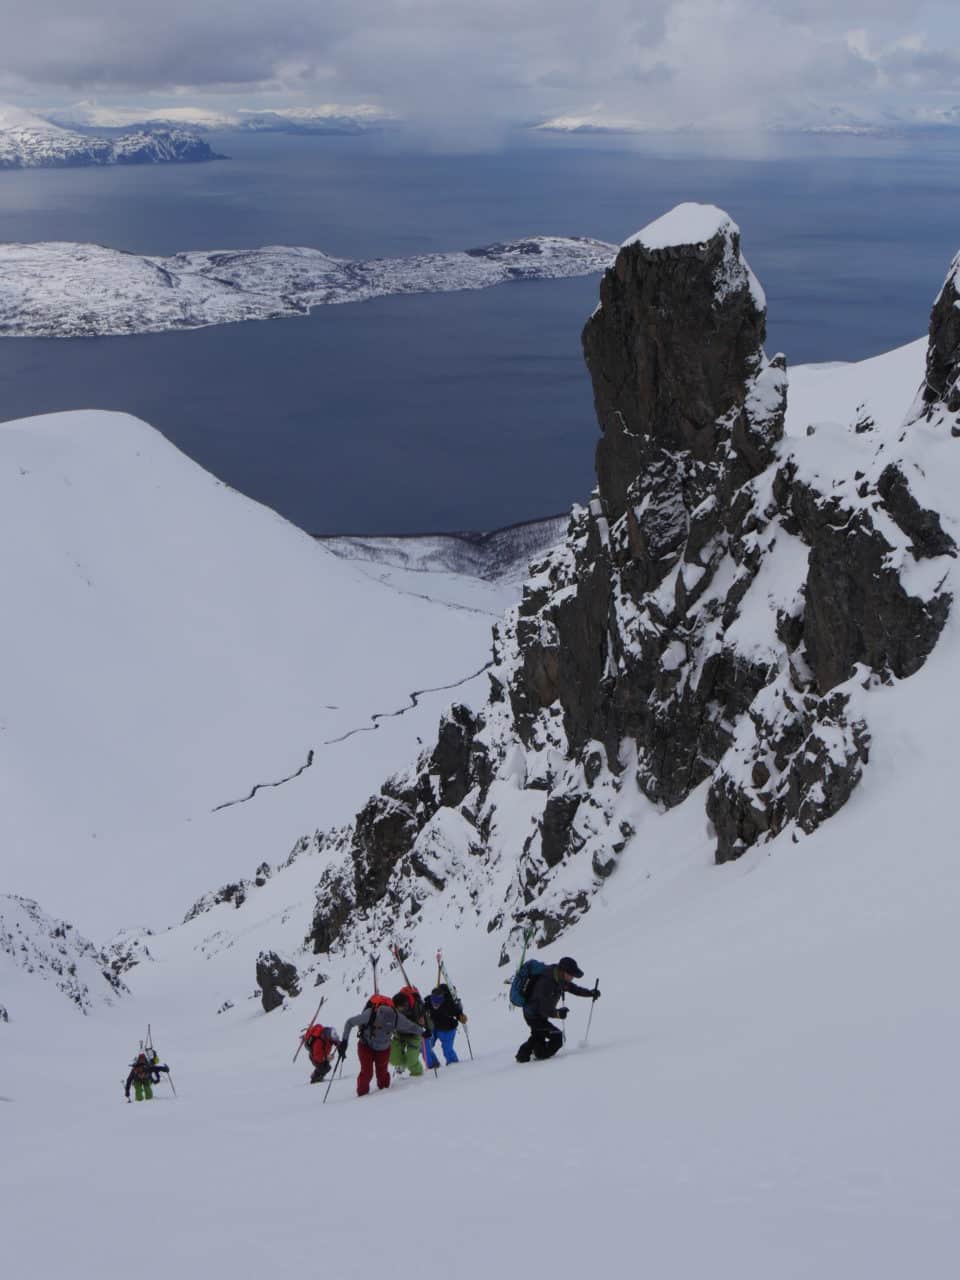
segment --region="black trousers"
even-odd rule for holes
[[[527,1061],[532,1056],[542,1060],[551,1057],[559,1050],[563,1042],[563,1032],[543,1017],[524,1012],[524,1016],[531,1033],[529,1039],[518,1049],[517,1058],[521,1061]]]
[[[330,1065],[328,1061],[325,1061],[320,1064],[315,1066],[311,1078],[311,1083],[318,1083],[322,1081],[330,1071]]]

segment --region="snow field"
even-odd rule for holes
[[[327,978],[267,1016],[253,993],[255,954],[266,945],[292,949],[307,930],[324,853],[305,854],[252,893],[240,911],[226,905],[147,940],[153,958],[126,975],[133,996],[84,1019],[51,988],[0,957],[0,997],[10,1012],[0,1077],[6,1158],[0,1166],[4,1253],[32,1280],[64,1274],[219,1277],[312,1272],[348,1277],[412,1268],[468,1280],[495,1275],[638,1274],[664,1280],[848,1280],[950,1275],[960,1200],[956,919],[960,897],[953,773],[959,749],[960,625],[952,617],[930,659],[916,676],[863,695],[872,738],[870,762],[848,805],[810,837],[784,837],[717,868],[699,794],[665,814],[636,793],[620,800],[637,835],[582,921],[538,957],[574,956],[601,988],[588,1048],[580,1049],[590,1002],[571,998],[567,1047],[550,1063],[513,1063],[525,1027],[505,1002],[511,966],[497,967],[502,935],[447,900],[429,899],[418,916],[407,972],[424,991],[432,984],[437,946],[463,996],[476,1059],[357,1101],[355,1036],[346,1080],[334,1084],[325,1107],[303,1059],[290,1063],[300,1031],[325,992],[320,1019],[340,1027],[370,992],[364,954],[295,957]],[[790,435],[819,423],[802,464],[827,466],[858,406],[868,402],[882,430],[902,420],[919,379],[923,351],[910,348],[859,366],[792,371]],[[936,506],[952,534],[957,523],[956,443],[923,426],[914,428],[922,498]],[[164,1082],[154,1105],[124,1105],[121,1082],[148,1020],[180,1094],[174,1103]],[[282,788],[228,811],[237,841],[250,821],[272,862],[285,813],[300,816],[298,793]],[[248,875],[258,859],[212,844],[196,854]],[[520,844],[530,824],[523,791],[500,814]],[[69,875],[73,844],[47,850],[50,885]],[[380,762],[358,754],[343,762],[372,790]],[[381,988],[393,992],[403,981],[388,965],[384,938]],[[55,780],[86,762],[76,746]],[[193,872],[163,867],[182,891]]]

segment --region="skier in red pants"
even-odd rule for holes
[[[361,1012],[345,1023],[341,1040],[340,1054],[345,1056],[351,1028],[358,1027],[358,1052],[361,1068],[357,1080],[357,1094],[362,1097],[369,1092],[371,1080],[375,1069],[378,1088],[385,1089],[390,1086],[389,1060],[392,1038],[395,1032],[408,1035],[423,1036],[424,1030],[395,1009],[389,997],[373,994]]]

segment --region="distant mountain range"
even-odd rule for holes
[[[390,112],[369,104],[356,105],[324,104],[313,107],[258,109],[241,108],[234,111],[217,111],[199,107],[111,107],[85,102],[69,107],[40,112],[43,119],[56,125],[73,130],[147,130],[185,128],[198,132],[227,131],[250,133],[277,132],[282,133],[351,135],[379,130],[396,120]]]
[[[0,108],[0,169],[15,169],[206,161],[221,158],[197,133],[180,127],[138,129],[112,136],[94,136],[58,126],[43,118],[17,109]]]
[[[588,135],[597,134],[727,133],[756,132],[778,134],[800,134],[881,136],[923,129],[954,129],[960,127],[960,104],[939,106],[911,105],[895,108],[856,108],[841,104],[801,104],[778,110],[760,121],[737,116],[712,115],[709,119],[698,118],[630,117],[617,115],[597,106],[578,113],[562,114],[530,125],[532,132]]]

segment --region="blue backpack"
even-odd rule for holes
[[[520,966],[511,983],[509,999],[512,1004],[522,1008],[529,998],[534,981],[541,974],[546,971],[547,966],[538,960],[531,959],[526,961]]]

